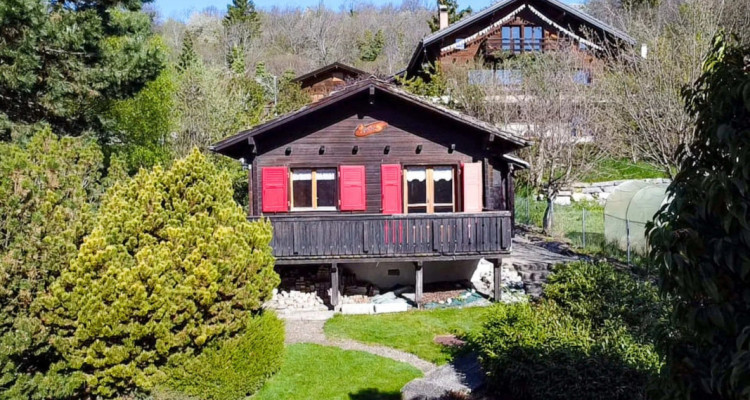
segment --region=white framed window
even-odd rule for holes
[[[456,208],[455,181],[455,169],[451,166],[407,166],[404,170],[404,209],[406,213],[434,213],[455,212]]]
[[[291,182],[291,211],[333,211],[337,210],[336,168],[320,168],[316,169],[308,168],[300,168],[298,169],[292,169],[290,176]]]

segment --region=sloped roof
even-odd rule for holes
[[[333,71],[342,71],[347,72],[352,75],[359,76],[370,76],[371,74],[353,67],[347,65],[339,62],[334,62],[334,63],[324,66],[315,70],[299,76],[291,80],[294,82],[301,82],[317,76],[323,74]]]
[[[534,2],[547,4],[575,17],[600,30],[606,32],[616,38],[630,44],[635,44],[635,39],[623,32],[586,13],[559,0],[500,0],[490,6],[476,13],[474,13],[443,29],[430,34],[425,37],[420,41],[411,58],[407,68],[408,71],[412,71],[416,63],[419,59],[424,49],[434,43],[439,42],[447,36],[465,29],[487,17],[491,16],[502,8],[518,3],[527,3]]]
[[[430,101],[405,91],[392,84],[374,77],[369,78],[356,82],[337,91],[315,103],[309,104],[297,110],[278,117],[272,120],[215,143],[209,150],[234,157],[238,153],[232,150],[235,146],[245,144],[255,136],[281,126],[305,115],[324,109],[350,97],[372,88],[404,100],[423,108],[440,114],[459,123],[486,133],[508,143],[517,148],[528,146],[530,142],[519,136],[503,130],[496,126],[449,108],[434,103]]]

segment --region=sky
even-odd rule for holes
[[[214,7],[219,10],[224,11],[231,0],[154,0],[154,4],[161,14],[162,18],[172,18],[184,20],[193,12],[202,10],[209,7]],[[321,0],[255,0],[256,7],[262,9],[266,9],[276,6],[283,8],[288,7],[307,7],[317,5]],[[470,5],[475,11],[485,8],[496,0],[459,0],[459,6],[462,8]],[[342,4],[350,4],[353,0],[322,0],[327,7],[338,10]],[[382,5],[390,3],[400,5],[403,0],[367,0],[367,2],[378,5]],[[569,3],[580,3],[585,0],[562,0]],[[422,0],[426,5],[428,1],[436,3],[438,1]]]

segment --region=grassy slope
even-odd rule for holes
[[[326,400],[400,400],[400,389],[409,381],[421,376],[421,372],[410,365],[359,351],[347,351],[332,347],[328,347],[312,344],[295,344],[287,347],[285,359],[281,371],[271,378],[261,390],[251,399],[258,400],[305,400],[309,399]]]
[[[579,180],[583,182],[597,182],[614,180],[635,179],[664,178],[666,175],[660,168],[642,161],[634,164],[631,160],[623,159],[602,158],[590,172]]]
[[[451,354],[442,347],[433,342],[435,335],[466,332],[478,328],[484,319],[487,308],[478,307],[461,309],[445,309],[426,311],[416,311],[392,314],[374,315],[337,315],[325,324],[325,333],[330,337],[344,337],[367,343],[379,344],[402,350],[416,355],[426,360],[439,364],[443,364],[450,360]]]

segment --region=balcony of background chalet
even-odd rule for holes
[[[316,262],[346,262],[429,261],[475,259],[485,256],[491,257],[509,253],[511,248],[512,224],[511,211],[487,211],[479,213],[452,213],[387,215],[377,214],[285,215],[275,215],[263,217],[250,217],[250,219],[269,218],[273,227],[272,248],[278,264],[307,264]]]

